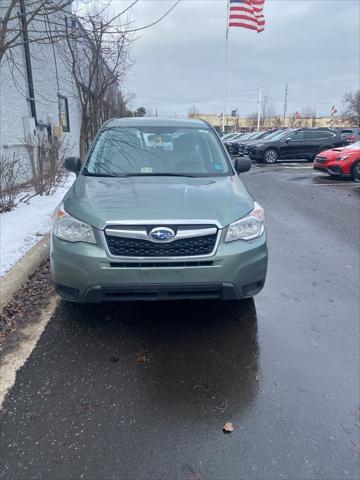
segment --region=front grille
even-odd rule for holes
[[[140,300],[165,300],[190,299],[194,300],[199,299],[220,299],[222,295],[222,289],[221,285],[185,285],[180,286],[166,285],[143,286],[117,288],[105,287],[102,290],[104,300],[112,301],[117,300],[129,301]]]
[[[130,257],[166,257],[197,256],[208,255],[212,253],[215,247],[217,234],[211,235],[181,239],[168,243],[161,244],[145,240],[106,235],[106,240],[110,253],[115,256]]]
[[[316,163],[321,164],[321,163],[325,163],[327,159],[328,158],[322,157],[316,157],[315,159]]]

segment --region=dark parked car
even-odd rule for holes
[[[248,155],[251,148],[252,147],[258,144],[263,143],[263,141],[268,141],[276,136],[280,133],[283,133],[285,129],[274,129],[272,130],[262,131],[260,136],[254,137],[245,141],[240,140],[239,145],[239,149],[238,154],[241,155]],[[290,131],[290,129],[287,130]]]
[[[242,140],[241,141],[250,139],[254,138],[260,133],[258,132],[248,132],[250,133],[245,133],[239,134],[239,136],[234,138],[229,141],[225,141],[224,144],[228,151],[231,155],[237,155],[238,153],[238,141]]]
[[[283,159],[295,159],[299,158],[304,159],[313,160],[317,154],[325,150],[343,146],[344,140],[339,133],[331,129],[323,128],[317,128],[309,129],[305,128],[293,130],[290,134],[288,131],[279,133],[279,136],[272,137],[269,141],[260,142],[251,148],[249,152],[250,158],[267,163],[273,163]]]
[[[353,128],[351,129],[346,129],[342,130],[341,136],[343,137],[346,145],[347,145],[360,141],[360,128]]]
[[[237,133],[236,135],[228,139],[223,140],[222,139],[223,143],[230,154],[233,154],[233,142],[234,142],[247,135],[249,135],[245,133]]]

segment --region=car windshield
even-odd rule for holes
[[[270,133],[263,138],[267,140],[266,141],[277,137],[284,134],[284,130],[280,131],[276,130],[276,131]]]
[[[360,149],[360,141],[355,143],[354,143],[346,147],[343,147],[350,150],[356,149],[354,150]]]
[[[235,136],[228,140],[232,141],[239,140],[241,138],[243,138],[243,134],[236,134]]]
[[[150,127],[114,127],[106,129],[101,133],[85,166],[83,174],[95,176],[187,176],[200,177],[233,175],[231,167],[216,135],[208,128]]]
[[[248,139],[255,140],[264,134],[264,132],[262,131],[254,133],[252,133],[248,138]]]
[[[227,134],[222,137],[222,140],[229,140],[236,137],[238,135],[235,133],[230,133],[232,134]]]
[[[269,136],[264,139],[266,141],[270,140],[272,141],[276,141],[280,140],[290,134],[292,130],[282,130],[281,132],[277,132],[273,135]]]
[[[247,140],[254,137],[255,134],[259,132],[249,132],[251,133],[246,133],[240,138],[243,140]]]

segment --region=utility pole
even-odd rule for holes
[[[285,92],[284,107],[283,122],[283,126],[285,127],[287,108],[288,91],[288,84],[286,84]]]
[[[261,87],[260,89],[259,87],[258,104],[258,108],[257,125],[257,131],[260,131],[260,127],[261,111],[262,92],[262,91]]]

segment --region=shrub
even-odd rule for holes
[[[19,182],[21,171],[21,164],[18,155],[14,153],[12,156],[1,154],[0,156],[0,212],[5,212],[11,210],[15,205],[16,197],[19,191]]]
[[[68,144],[64,137],[60,137],[54,136],[49,138],[47,134],[40,133],[36,137],[26,138],[27,161],[31,171],[31,182],[36,194],[44,195],[49,195],[55,187],[59,184],[66,174],[66,172],[63,166],[64,160],[67,154]]]

